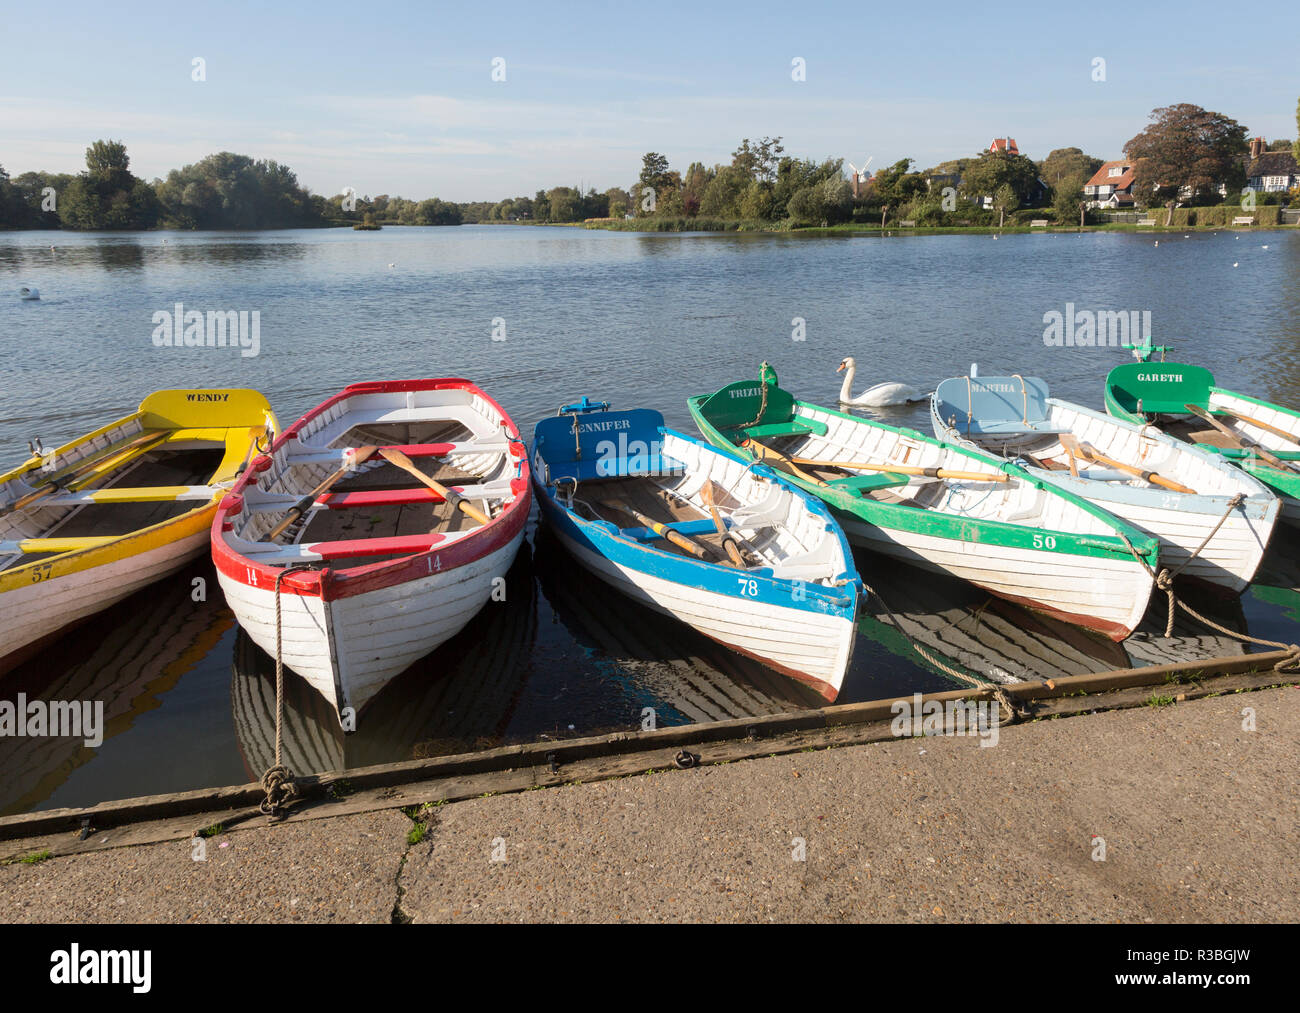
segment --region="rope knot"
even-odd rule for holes
[[[262,777],[262,786],[266,793],[266,797],[259,805],[260,812],[273,819],[282,815],[281,811],[299,797],[299,791],[292,772],[286,766],[278,765],[267,770]]]

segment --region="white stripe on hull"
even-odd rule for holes
[[[840,521],[851,542],[927,569],[952,574],[996,594],[1029,601],[1050,611],[1102,620],[1131,632],[1142,620],[1153,586],[1152,578],[1135,558],[1078,556],[1052,551],[987,545],[893,529],[881,529],[841,514]]]
[[[154,549],[91,568],[18,587],[0,595],[0,652],[8,655],[69,625],[105,609],[143,588],[182,568],[185,564],[202,554],[210,540],[206,528],[199,533]]]
[[[358,711],[390,680],[460,631],[489,600],[495,578],[505,576],[523,540],[523,530],[497,551],[465,565],[402,584],[324,603],[319,598],[281,593],[283,658],[285,665],[299,674],[340,710],[348,705]],[[218,572],[225,597],[248,635],[274,659],[276,649],[275,592],[232,580]]]
[[[838,691],[851,656],[856,628],[852,619],[747,600],[690,587],[623,566],[585,548],[556,528],[559,539],[583,566],[629,596],[679,620],[724,645],[792,672],[799,672]]]

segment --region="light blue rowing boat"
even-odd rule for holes
[[[1140,425],[1050,396],[1048,385],[1037,376],[970,376],[944,379],[931,398],[931,420],[936,437],[1003,456],[1034,474],[1100,507],[1159,540],[1160,566],[1237,595],[1245,590],[1258,568],[1279,516],[1279,501],[1261,482],[1214,455],[1174,439],[1152,425]]]

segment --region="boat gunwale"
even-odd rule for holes
[[[228,489],[217,489],[211,497],[176,515],[120,534],[107,543],[50,554],[15,567],[0,570],[0,595],[30,586],[38,587],[59,578],[74,575],[188,538],[210,527],[209,513],[214,513]],[[124,435],[125,442],[151,431],[141,424],[150,411],[145,407],[154,394],[185,391],[189,388],[176,388],[155,392],[147,396],[136,411],[70,441],[51,452],[57,455],[63,455],[133,422],[141,422],[139,430]],[[255,446],[251,431],[256,426],[240,424],[223,427],[202,427],[209,429],[223,429],[222,447],[226,455],[230,452],[232,435],[243,432],[248,443]],[[42,466],[41,457],[34,457],[0,476],[0,486]],[[278,423],[269,404],[261,394],[248,388],[218,388],[258,394],[265,403],[267,425],[278,429]],[[164,450],[174,434],[193,427],[176,425],[168,429],[157,429],[157,435],[168,435],[154,450]],[[220,473],[224,457],[207,480],[210,485]],[[103,449],[106,460],[114,455],[110,444]],[[44,573],[39,581],[32,578],[39,568]],[[164,539],[168,529],[178,529]],[[91,504],[70,507],[74,511]],[[67,467],[76,467],[76,460]]]
[[[987,453],[930,437],[912,429],[858,416],[791,397],[796,415],[802,409],[819,412],[860,425],[865,425],[956,453],[1016,478],[1051,496],[1059,496],[1107,526],[1114,534],[1089,534],[1034,527],[995,519],[965,518],[940,511],[903,506],[857,496],[845,490],[819,486],[793,475],[783,477],[842,511],[871,525],[931,534],[937,529],[954,529],[943,537],[966,541],[969,527],[1006,534],[1053,536],[1058,544],[1052,551],[1060,554],[1065,544],[1077,548],[1064,554],[1077,556],[1137,554],[1153,569],[1159,558],[1159,542],[1130,523],[1107,512],[1074,493],[1043,480],[1008,461],[1001,461]],[[696,423],[708,439],[710,432],[739,452],[744,453],[701,413],[700,407],[712,394],[689,396],[687,405]],[[981,544],[997,545],[1000,541],[981,537],[974,540]],[[1122,532],[1132,546],[1132,552],[1117,535]],[[891,520],[887,525],[877,525],[877,518]],[[913,520],[921,514],[928,523]]]
[[[729,459],[745,467],[755,477],[775,485],[798,503],[815,519],[823,522],[826,535],[836,541],[844,568],[836,579],[845,581],[838,586],[801,578],[776,576],[771,566],[741,570],[720,561],[701,560],[667,550],[651,543],[641,543],[623,535],[608,521],[587,519],[563,504],[554,489],[543,486],[537,472],[533,470],[534,482],[539,488],[539,501],[570,522],[598,553],[613,562],[646,572],[652,572],[634,558],[634,553],[645,553],[667,565],[683,568],[683,572],[710,576],[710,585],[720,572],[724,580],[743,574],[767,588],[773,598],[779,596],[789,601],[776,602],[737,593],[736,589],[707,586],[697,580],[692,587],[740,600],[785,607],[808,606],[798,610],[826,613],[827,607],[818,607],[811,599],[851,617],[856,614],[856,603],[863,586],[847,536],[825,505],[767,467],[747,460],[743,455],[713,445],[689,434],[661,425],[656,428],[660,434],[671,435],[693,445],[701,452]],[[802,601],[790,592],[796,581],[802,581]],[[535,438],[529,455],[540,454],[545,461],[545,452],[538,449]],[[616,554],[609,554],[604,547],[617,548]]]
[[[456,377],[361,382],[350,384],[312,408],[282,432],[261,457],[268,461],[292,439],[297,440],[302,425],[350,398],[374,394],[393,394],[440,390],[459,390],[480,398],[500,415],[508,442],[523,447],[523,453],[513,458],[520,466],[519,474],[509,479],[513,497],[498,516],[446,544],[435,543],[423,551],[351,567],[334,568],[323,560],[303,561],[313,568],[293,571],[278,582],[281,592],[330,601],[353,597],[407,583],[437,573],[447,573],[505,547],[524,527],[531,511],[532,491],[527,451],[512,418],[497,401],[468,379]],[[211,526],[211,551],[214,564],[223,576],[247,587],[275,588],[277,576],[287,568],[261,563],[237,550],[226,540],[224,527],[230,514],[242,511],[242,492],[261,475],[253,460],[217,507]]]

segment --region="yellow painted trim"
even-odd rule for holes
[[[181,515],[120,536],[109,537],[103,544],[69,551],[0,572],[0,594],[36,583],[38,573],[41,582],[82,572],[188,539],[210,528],[219,501],[225,492],[218,489],[210,500]],[[278,420],[263,396],[254,391],[234,391],[230,393],[251,396],[238,398],[242,411],[257,409],[253,424],[240,422],[225,429],[209,426],[179,429],[168,438],[195,439],[196,430],[202,430],[205,438],[226,443],[226,454],[208,484],[215,485],[230,481],[255,453],[255,441],[260,435],[265,446],[280,433]],[[133,421],[140,422],[139,416],[128,416],[58,449],[60,454]],[[31,461],[0,478],[0,482],[15,477],[31,467]],[[138,429],[126,438],[133,438],[140,433]],[[161,489],[174,489],[179,487],[157,487]],[[147,406],[154,394],[143,403]]]

